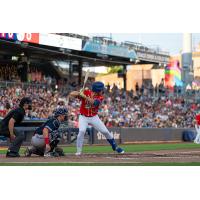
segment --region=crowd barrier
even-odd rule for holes
[[[118,144],[134,143],[155,142],[179,142],[183,141],[183,132],[186,130],[192,131],[195,133],[195,129],[175,128],[121,128],[115,127],[117,128],[109,128],[109,130],[113,135],[114,139],[116,140]],[[90,145],[94,144],[101,145],[108,144],[106,139],[104,135],[92,128],[88,128],[85,135],[84,142],[86,144],[90,144]],[[78,128],[62,127],[58,129],[61,135],[62,135],[61,144],[72,144],[76,141],[79,129]],[[25,145],[29,145],[31,140],[31,138],[37,126],[28,127],[24,126],[25,127],[17,127],[18,130],[24,132],[25,136],[25,140],[24,143]]]
[[[190,129],[178,128],[141,128],[137,129],[133,128],[123,128],[121,131],[121,141],[122,143],[141,142],[155,142],[165,142],[182,141],[183,137],[183,131],[188,130]]]
[[[183,141],[183,133],[185,130],[189,130],[194,132],[194,129],[176,128],[110,128],[109,130],[111,131],[114,137],[117,142],[123,144],[130,143],[159,142],[179,142]],[[93,144],[107,144],[106,138],[99,132],[98,132],[94,130],[93,140]]]

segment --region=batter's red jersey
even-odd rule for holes
[[[88,117],[92,117],[96,115],[97,115],[99,109],[99,105],[97,106],[92,105],[87,101],[83,98],[80,97],[81,102],[80,113],[80,114],[84,115]],[[97,100],[101,103],[103,100],[105,98],[101,95],[97,95],[90,90],[85,90],[84,93],[86,96],[90,97],[95,100]]]
[[[199,126],[200,124],[200,114],[197,114],[196,117],[196,122]]]

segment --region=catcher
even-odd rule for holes
[[[79,119],[79,132],[77,138],[77,150],[76,155],[81,155],[85,132],[88,125],[89,124],[94,127],[97,131],[101,132],[106,138],[109,143],[112,147],[113,151],[115,151],[118,153],[124,153],[124,151],[122,148],[118,147],[113,137],[113,136],[108,130],[104,124],[100,119],[98,116],[98,110],[100,105],[104,98],[103,95],[104,88],[104,84],[101,82],[94,82],[92,85],[92,90],[87,89],[79,91],[74,91],[70,93],[70,97],[76,97],[80,99],[81,103]]]
[[[30,157],[32,154],[36,154],[36,155],[48,157],[49,156],[64,156],[64,152],[63,152],[62,148],[57,147],[58,144],[61,138],[61,136],[58,130],[61,123],[67,120],[67,114],[68,112],[66,108],[58,108],[55,112],[54,117],[48,120],[38,128],[36,130],[34,136],[33,136],[31,141],[32,147],[27,147],[27,148],[24,153],[26,157]]]

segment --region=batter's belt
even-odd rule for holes
[[[79,114],[86,117],[93,117],[97,115],[92,116],[88,116],[83,114]]]

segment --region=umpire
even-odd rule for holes
[[[20,157],[19,152],[19,150],[22,144],[25,137],[24,138],[24,133],[20,132],[16,130],[15,126],[20,124],[24,118],[25,114],[26,114],[26,110],[31,110],[32,108],[32,102],[30,98],[26,97],[25,97],[21,99],[21,100],[18,108],[11,110],[0,123],[0,135],[5,137],[10,138],[10,142],[11,142],[7,152],[6,157]]]

